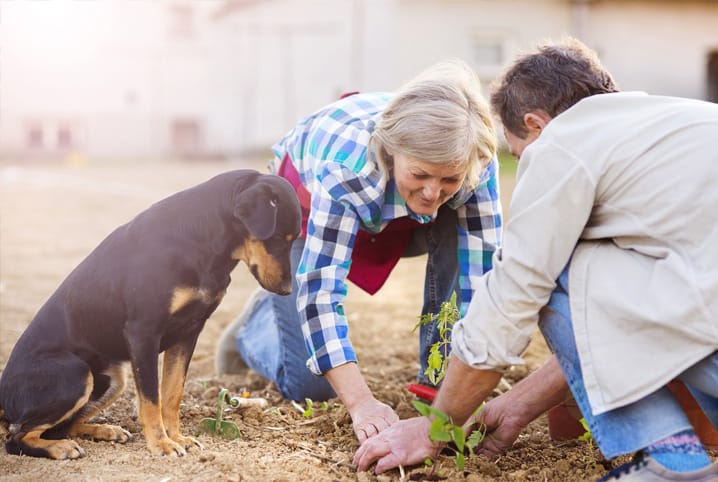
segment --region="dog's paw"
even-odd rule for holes
[[[75,459],[85,457],[86,453],[75,441],[67,439],[58,440],[46,447],[47,452],[50,458],[58,460]]]
[[[119,426],[106,424],[98,425],[93,437],[95,440],[99,440],[126,444],[131,438],[131,433]]]
[[[172,438],[176,442],[182,446],[187,450],[195,448],[202,450],[204,449],[203,445],[193,437],[185,436],[179,434]]]
[[[168,437],[163,437],[153,442],[148,441],[147,447],[151,454],[174,457],[182,457],[187,453],[184,447]]]
[[[73,427],[70,431],[70,436],[81,436],[91,438],[95,440],[121,443],[125,443],[130,440],[131,434],[119,426],[107,424],[81,424]]]

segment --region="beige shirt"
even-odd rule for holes
[[[494,254],[494,269],[484,276],[465,317],[454,326],[452,348],[457,357],[473,367],[489,369],[522,363],[520,356],[537,326],[538,312],[548,301],[557,278],[570,259],[569,280],[570,310],[586,389],[595,415],[631,403],[658,389],[681,372],[718,349],[718,104],[635,93],[618,93],[588,97],[549,122],[536,141],[526,148],[520,161],[501,252]]]

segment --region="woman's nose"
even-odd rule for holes
[[[425,197],[429,200],[433,200],[437,199],[440,195],[441,189],[441,183],[437,180],[430,180],[425,183],[423,191]]]

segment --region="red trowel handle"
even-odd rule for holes
[[[419,397],[429,401],[433,401],[437,393],[437,389],[425,385],[417,384],[409,384],[407,388],[409,392],[413,393]]]

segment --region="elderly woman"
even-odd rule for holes
[[[477,279],[489,269],[491,257],[500,240],[501,216],[498,190],[495,131],[475,73],[462,61],[449,61],[434,65],[395,93],[369,93],[348,95],[304,119],[274,147],[273,171],[293,183],[303,209],[303,235],[295,241],[291,258],[297,279],[291,296],[284,297],[261,291],[255,293],[246,308],[220,339],[216,358],[218,372],[235,372],[246,365],[273,382],[285,398],[323,400],[338,395],[352,417],[355,433],[361,442],[399,420],[392,408],[374,398],[357,365],[357,357],[351,343],[343,303],[347,290],[347,278],[372,295],[381,287],[400,257],[428,253],[423,313],[436,313],[455,291],[460,307],[469,306]],[[429,347],[440,339],[434,324],[420,328],[420,382],[427,383],[426,370]]]

